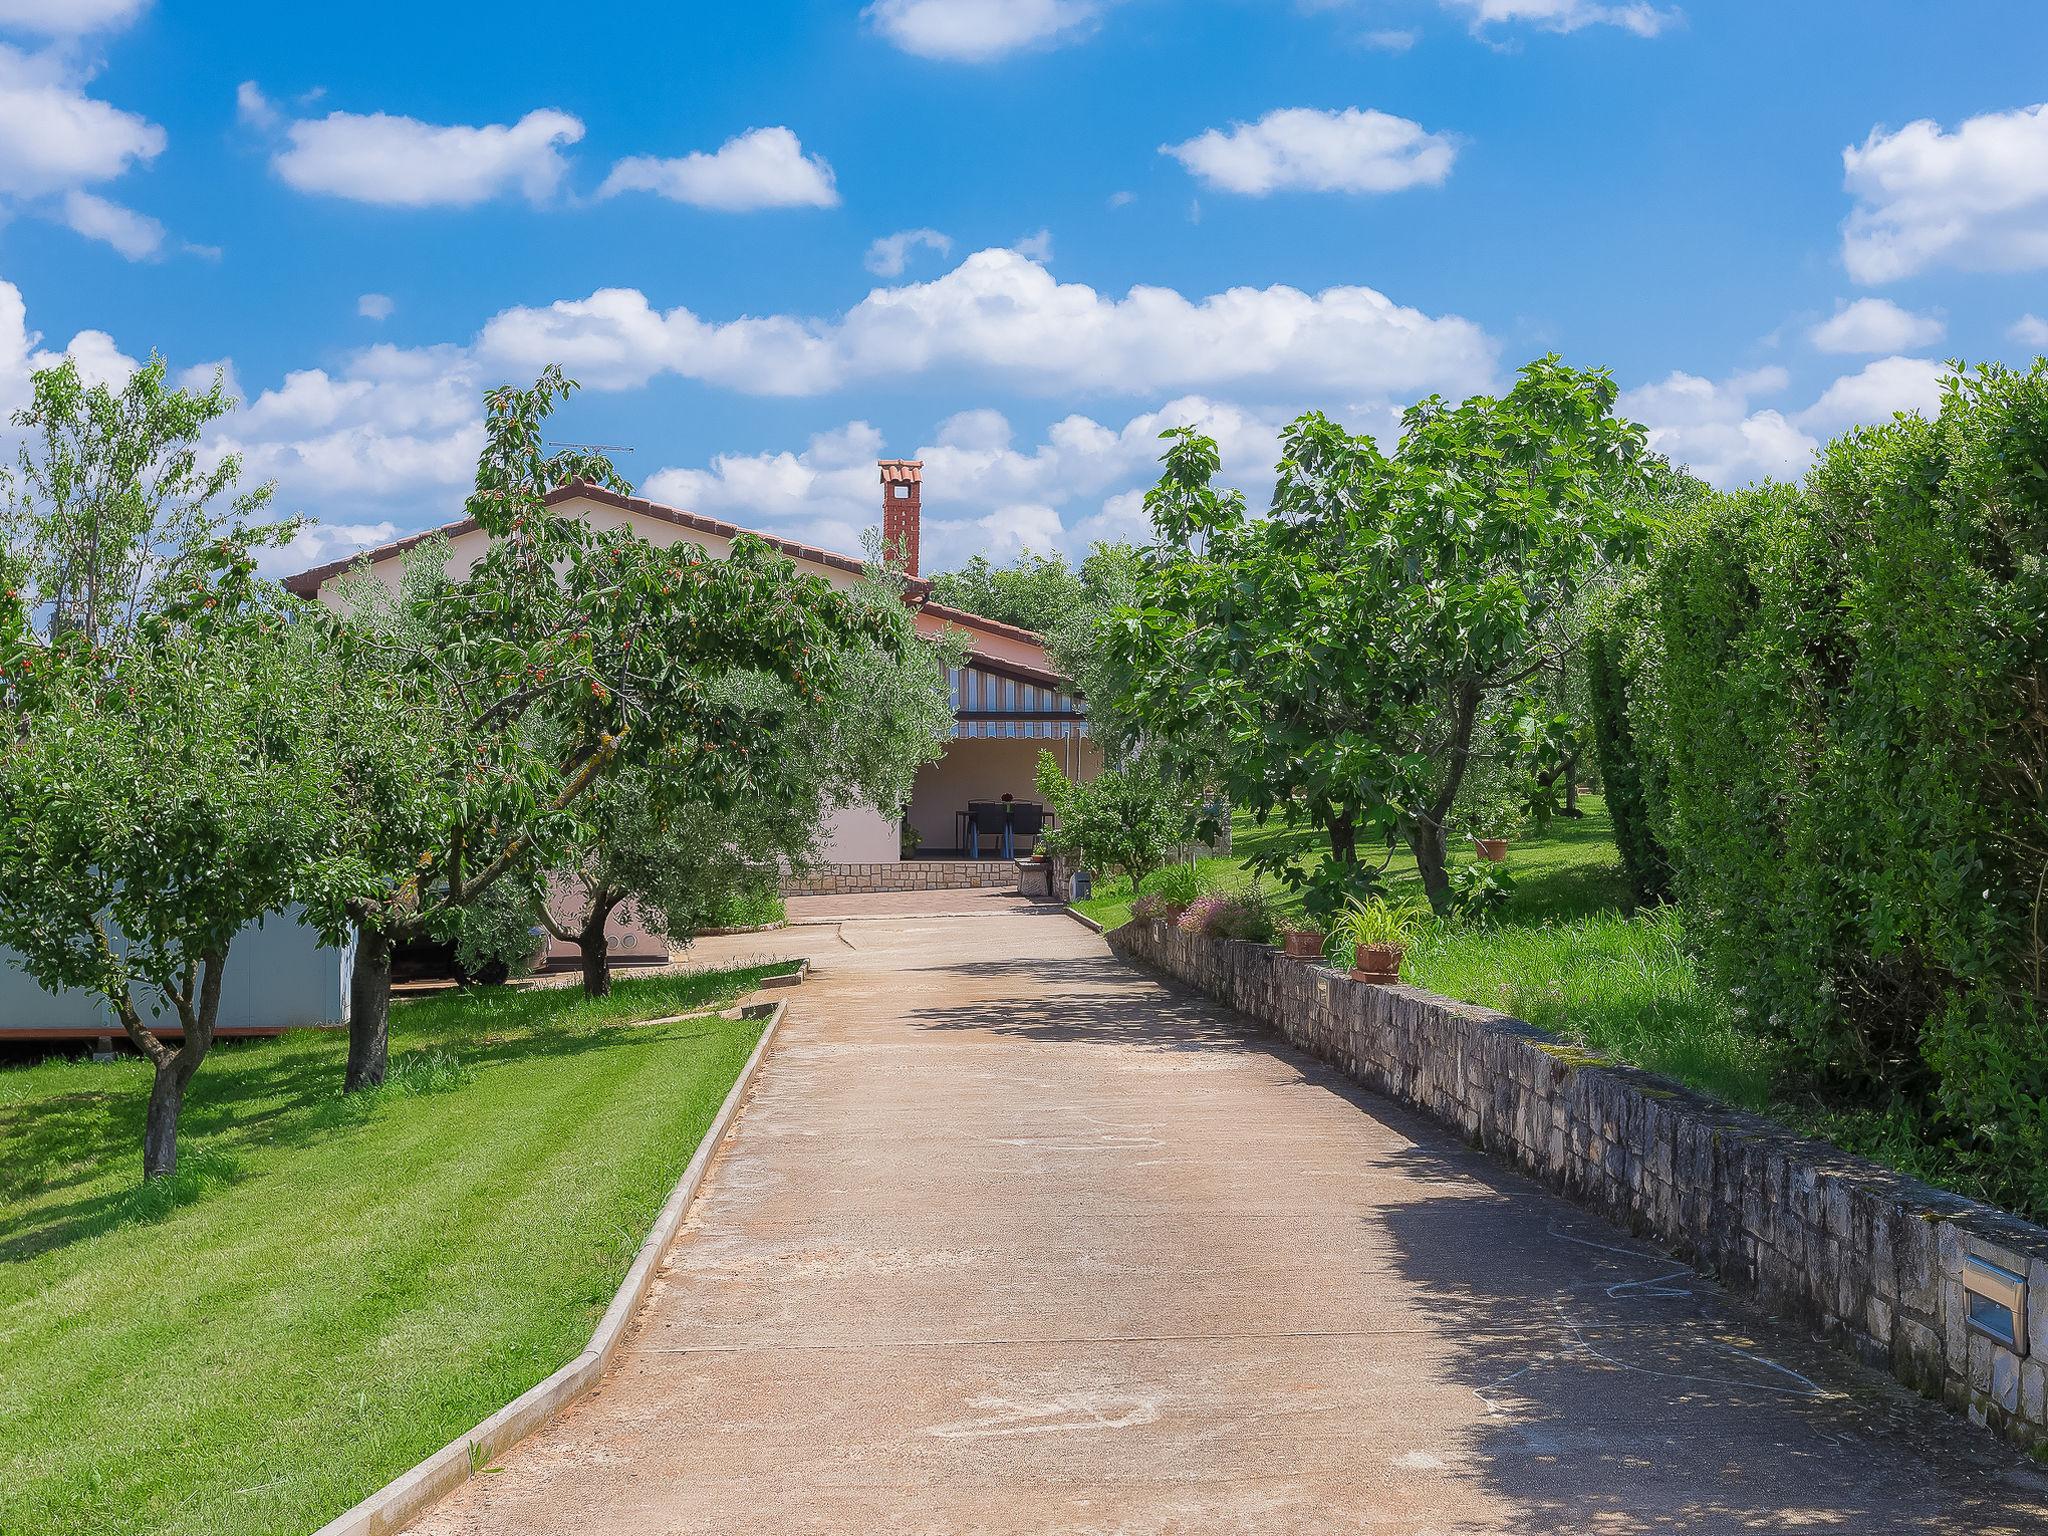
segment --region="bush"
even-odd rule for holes
[[[1188,835],[1190,819],[1178,786],[1143,762],[1105,770],[1090,781],[1067,780],[1051,752],[1040,752],[1035,784],[1056,816],[1056,824],[1046,831],[1041,841],[1047,854],[1076,859],[1101,871],[1122,873],[1137,890],[1165,861],[1169,851]]]
[[[1485,860],[1475,860],[1451,871],[1451,915],[1469,922],[1485,922],[1495,917],[1511,898],[1515,883],[1505,866]]]
[[[782,922],[786,915],[785,906],[773,874],[757,879],[744,881],[705,897],[699,912],[695,916],[698,930],[760,927]]]
[[[482,895],[454,910],[450,920],[458,976],[462,981],[501,986],[509,978],[531,973],[537,953],[545,950],[545,936],[538,928],[537,897],[511,880],[503,880],[488,888]]]
[[[1197,897],[1178,921],[1182,931],[1218,939],[1271,943],[1276,937],[1277,923],[1269,903],[1261,891],[1210,894]]]
[[[1688,929],[1750,1028],[1773,1046],[1786,1079],[1829,1103],[1909,1112],[1967,1183],[2020,1208],[2048,1212],[2048,1026],[2043,1007],[2043,892],[2048,889],[2048,393],[2048,361],[2023,374],[1991,367],[1952,383],[1937,421],[1905,417],[1832,443],[1806,483],[1716,498],[1683,520],[1645,579],[1640,642],[1653,651],[1659,740],[1642,742],[1640,699],[1625,711],[1643,760],[1658,760],[1666,777],[1660,833],[1681,893],[1700,910]]]
[[[1141,896],[1154,896],[1168,904],[1186,907],[1215,888],[1215,877],[1194,863],[1177,863],[1161,869],[1148,876],[1141,888]]]
[[[1640,729],[1634,713],[1649,715],[1654,708],[1654,647],[1641,645],[1643,616],[1640,592],[1630,591],[1615,595],[1588,626],[1584,654],[1586,689],[1594,736],[1594,750],[1623,870],[1634,899],[1643,906],[1663,902],[1672,894],[1672,870],[1658,828],[1664,798],[1664,766],[1654,729]]]

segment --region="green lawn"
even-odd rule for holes
[[[1726,1004],[1705,985],[1684,946],[1680,915],[1671,909],[1632,917],[1604,801],[1588,795],[1580,820],[1559,819],[1512,842],[1507,867],[1517,888],[1495,923],[1483,928],[1448,923],[1431,925],[1409,949],[1403,979],[1448,996],[1501,1009],[1604,1055],[1656,1070],[1745,1107],[1765,1109],[1771,1100],[1770,1070],[1756,1046],[1738,1032]],[[1222,889],[1246,888],[1253,878],[1241,860],[1284,835],[1241,818],[1233,825],[1234,858],[1201,861]],[[1132,893],[1125,881],[1105,881],[1079,910],[1112,928],[1129,920]],[[1404,848],[1387,862],[1387,878],[1395,891],[1421,898],[1412,858]],[[1281,913],[1298,913],[1299,900],[1268,881]]]
[[[339,1097],[346,1040],[322,1031],[218,1048],[197,1077],[185,1113],[181,1168],[170,1189],[139,1187],[139,1128],[148,1075],[141,1063],[55,1062],[0,1072],[0,1536],[309,1532],[565,1363],[580,1350],[757,1038],[760,1023],[704,1016],[642,1028],[631,1022],[724,1007],[775,966],[751,970],[619,981],[608,1000],[557,990],[469,992],[400,1004],[393,1010],[393,1080],[375,1094]]]

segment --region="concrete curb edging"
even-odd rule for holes
[[[1105,932],[1104,924],[1080,912],[1069,904],[1062,909],[1076,921],[1093,932],[1100,934]]]
[[[314,1536],[392,1536],[594,1387],[616,1355],[631,1318],[642,1302],[718,1147],[744,1099],[785,1015],[787,1003],[777,1002],[757,1042],[679,1180],[656,1217],[627,1274],[582,1353],[468,1431],[320,1528]]]

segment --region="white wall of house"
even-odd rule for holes
[[[340,950],[322,946],[316,934],[289,911],[242,930],[230,945],[217,1022],[221,1031],[266,1030],[347,1022],[354,944]],[[121,1034],[112,1010],[97,995],[76,991],[46,992],[29,977],[13,952],[0,947],[0,1040],[12,1033]],[[163,1001],[153,988],[138,988],[134,996],[144,1019],[175,1027],[175,1012],[151,1013]]]
[[[831,812],[821,848],[821,862],[835,864],[869,864],[898,862],[901,854],[900,821],[869,806],[856,805]]]

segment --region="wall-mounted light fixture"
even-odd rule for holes
[[[2025,1356],[2029,1347],[2026,1333],[2027,1283],[2023,1276],[1976,1256],[1964,1257],[1961,1278],[1968,1306],[1968,1328]]]

